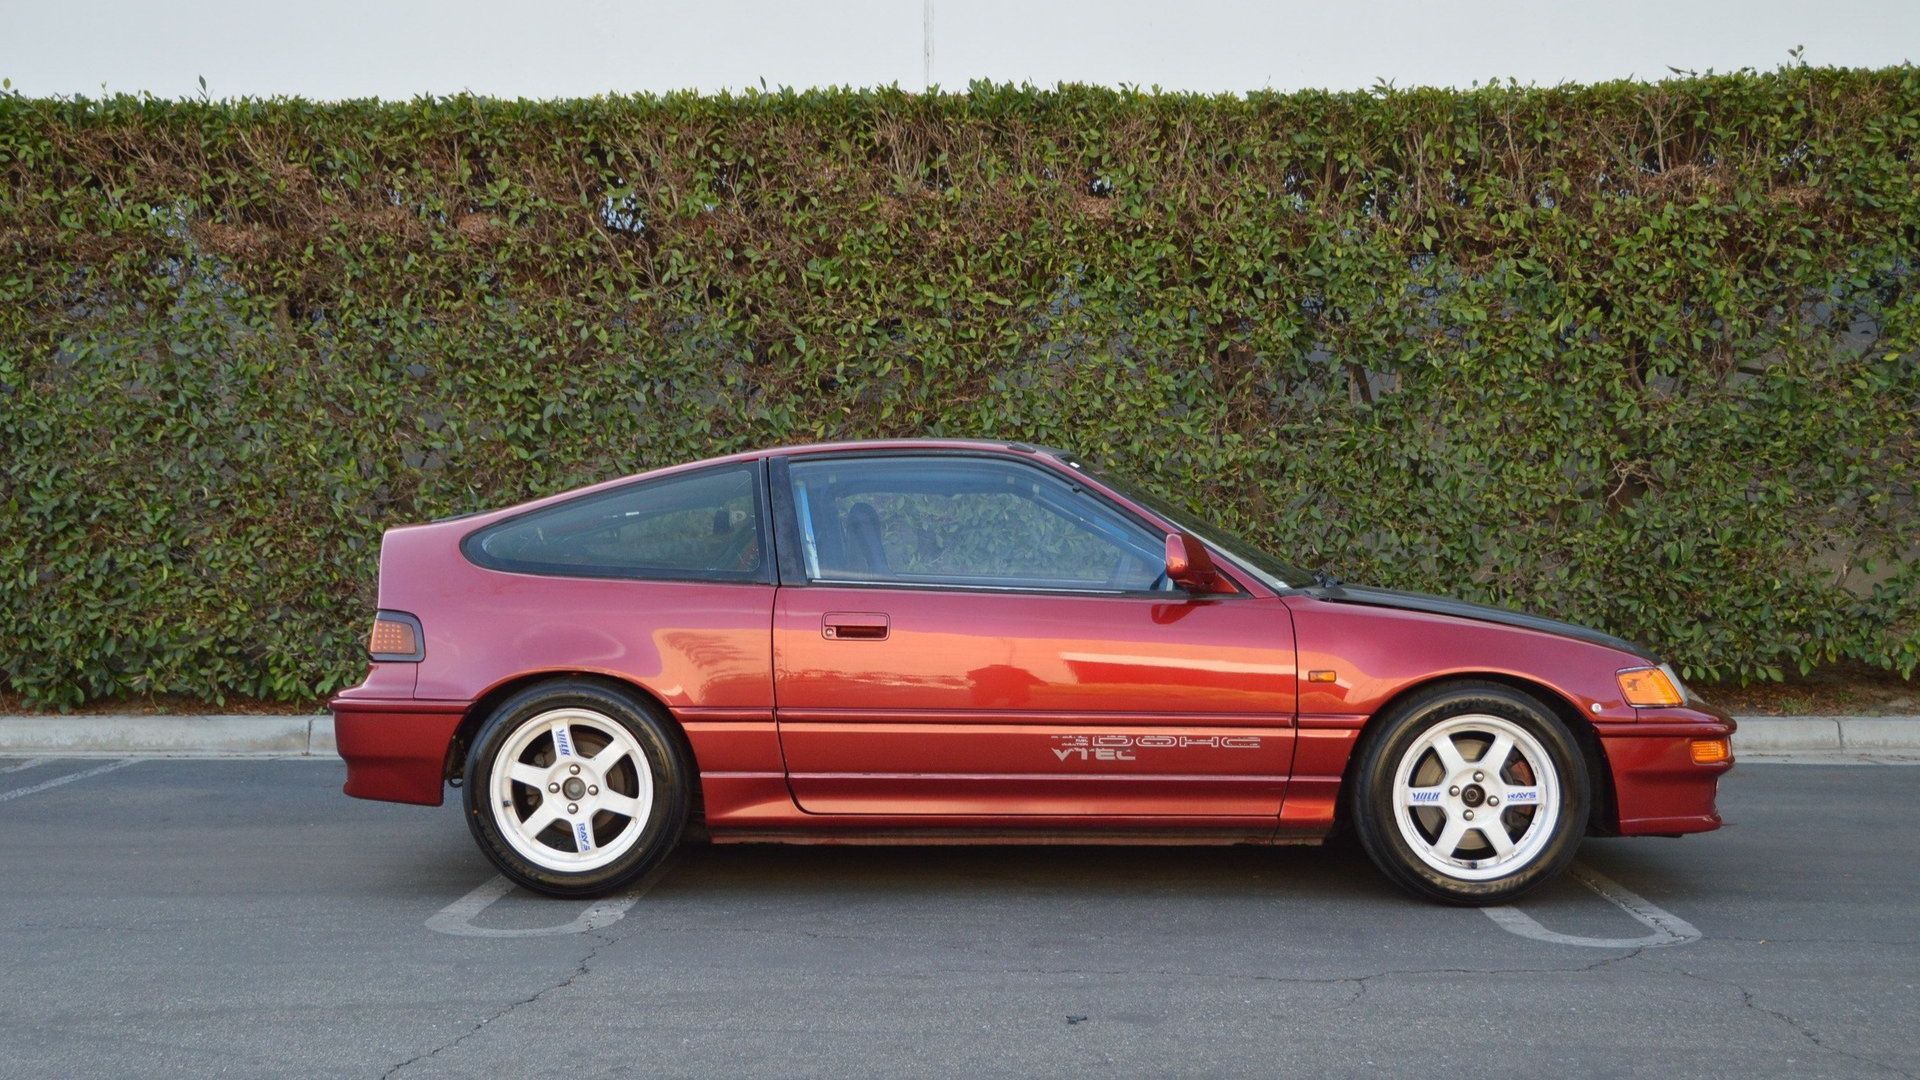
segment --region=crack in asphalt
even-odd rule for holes
[[[1082,975],[1106,977],[1132,975],[1156,977],[1189,976],[1290,985],[1352,986],[1354,994],[1336,1007],[1345,1010],[1366,996],[1370,982],[1388,978],[1428,975],[1492,975],[1579,974],[1635,959],[1647,950],[1643,946],[1584,965],[1540,968],[1419,968],[1395,969],[1355,976],[1315,977],[1265,975],[1257,973],[1229,974],[1168,970],[1006,968],[986,969],[950,969],[949,974]],[[569,987],[590,972],[592,962],[602,950],[618,942],[620,936],[601,932],[588,933],[597,940],[566,977],[524,998],[510,1001],[454,1038],[394,1065],[383,1074],[382,1080],[389,1080],[420,1061],[430,1060],[479,1034],[485,1027],[539,1001],[548,994]],[[816,935],[802,931],[786,931],[812,937]]]
[[[1363,975],[1314,977],[1274,975],[1255,973],[1220,973],[1158,969],[1030,968],[976,969],[974,973],[1041,975],[1151,976],[1156,977],[1184,976],[1312,985],[1335,985],[1369,981],[1398,976],[1443,975],[1453,974],[1466,975],[1580,974],[1636,958],[1646,950],[1642,947],[1584,965],[1563,967],[1525,968],[1463,968],[1457,967],[1392,969]],[[949,969],[948,973],[966,973],[968,969]]]
[[[489,1025],[537,1002],[548,994],[570,987],[591,972],[593,962],[601,951],[619,942],[624,936],[613,932],[614,924],[600,929],[581,931],[581,936],[595,942],[576,963],[572,971],[562,978],[525,997],[509,1001],[452,1039],[395,1064],[382,1074],[382,1080],[389,1080],[419,1062],[430,1060],[477,1035]],[[640,895],[647,892],[662,879],[679,867],[678,860],[669,857],[644,875],[634,887]]]
[[[1021,968],[949,969],[950,974],[1071,975],[1102,976],[1197,977],[1292,985],[1352,986],[1354,993],[1337,1007],[1345,1010],[1366,996],[1370,982],[1388,978],[1428,975],[1491,975],[1580,974],[1639,958],[1648,948],[1638,947],[1584,965],[1540,968],[1419,968],[1395,969],[1355,976],[1308,977],[1239,973],[1186,972],[1169,969],[1073,969]],[[602,950],[619,942],[623,936],[605,931],[590,931],[582,934],[595,942],[566,976],[523,998],[509,1001],[453,1038],[399,1062],[383,1073],[382,1080],[390,1080],[419,1062],[431,1060],[474,1037],[491,1024],[536,1003],[550,993],[570,987],[592,971],[592,963]],[[842,935],[788,928],[729,928],[745,932],[788,934],[814,939],[865,939],[868,935]]]
[[[1831,1045],[1804,1023],[1783,1011],[1760,1004],[1755,993],[1740,983],[1730,980],[1717,978],[1682,969],[1667,969],[1668,973],[1739,992],[1745,1008],[1775,1019],[1797,1033],[1817,1049],[1911,1080],[1916,1080],[1916,1074],[1879,1060]]]
[[[805,929],[794,927],[754,927],[742,926],[730,927],[674,925],[655,924],[650,929],[657,934],[720,934],[765,935],[802,938],[819,941],[878,942],[889,940],[907,940],[906,936],[897,934],[855,933]]]
[[[1857,938],[1779,937],[1768,937],[1760,938],[1735,936],[1716,933],[1705,941],[1728,942],[1751,945],[1857,945],[1884,948],[1915,948],[1917,943],[1913,940],[1897,941]]]
[[[1337,1007],[1344,1009],[1361,1000],[1366,994],[1370,983],[1387,978],[1429,975],[1493,975],[1582,974],[1638,958],[1649,948],[1642,946],[1585,965],[1541,968],[1420,968],[1392,969],[1363,975],[1316,977],[1269,975],[1257,973],[1223,973],[1180,971],[1169,969],[1066,969],[1023,968],[991,969],[992,973],[1047,976],[1074,975],[1101,976],[1195,977],[1288,985],[1329,986],[1353,986],[1355,994]],[[974,970],[950,969],[948,973],[986,973],[987,969]]]
[[[577,961],[573,970],[563,978],[526,997],[510,1001],[482,1019],[454,1038],[396,1064],[382,1074],[382,1080],[389,1080],[418,1062],[430,1060],[475,1036],[491,1024],[535,1003],[548,994],[570,987],[591,972],[591,965],[602,950],[615,944],[624,938],[611,930],[619,921],[599,929],[581,931],[580,935],[596,943]],[[683,868],[682,860],[671,853],[630,887],[636,901],[671,873]]]
[[[587,931],[582,934],[594,940],[595,944],[577,961],[573,970],[563,978],[542,988],[529,996],[510,1001],[482,1019],[454,1038],[395,1064],[382,1074],[382,1080],[388,1080],[421,1061],[430,1060],[472,1038],[493,1022],[504,1018],[522,1008],[533,1004],[548,994],[571,986],[582,977],[590,973],[592,962],[601,950],[616,943],[618,936],[602,931]]]

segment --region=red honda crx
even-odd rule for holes
[[[656,864],[697,820],[714,842],[1297,843],[1349,828],[1387,877],[1428,898],[1461,903],[1503,903],[1564,869],[1584,835],[1672,835],[1716,829],[1716,779],[1730,768],[1731,719],[1694,698],[1668,666],[1629,642],[1570,624],[1437,597],[1348,585],[1297,568],[1064,452],[1014,443],[917,440],[816,445],[740,454],[643,474],[493,512],[391,530],[384,536],[369,676],[331,701],[350,796],[438,806],[447,782],[464,788],[468,823],[484,854],[511,880],[551,895],[586,896],[620,888]]]

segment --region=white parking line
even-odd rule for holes
[[[1701,939],[1702,933],[1687,921],[1657,906],[1608,878],[1586,867],[1574,866],[1568,875],[1652,930],[1650,934],[1635,938],[1599,938],[1565,934],[1551,930],[1513,906],[1487,907],[1480,909],[1498,925],[1516,935],[1556,944],[1611,949],[1626,949],[1683,945]]]
[[[123,759],[78,772],[64,775],[27,787],[0,793],[0,803],[32,794],[135,764],[138,759]]]
[[[0,774],[16,772],[36,767],[53,759],[43,758],[32,758],[19,763],[0,768]]]
[[[620,921],[631,907],[649,891],[666,870],[664,864],[647,875],[632,888],[621,894],[596,901],[567,924],[527,928],[494,928],[473,926],[471,920],[489,906],[513,890],[513,884],[497,874],[424,921],[426,927],[440,933],[457,936],[492,938],[516,938],[575,934],[602,929]]]

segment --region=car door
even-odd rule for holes
[[[776,463],[774,485],[786,532],[773,629],[776,719],[792,792],[803,811],[825,814],[1273,818],[1279,812],[1291,759],[1296,686],[1290,617],[1278,600],[1242,586],[1232,595],[1189,595],[1166,588],[1164,534],[1055,468],[1010,456],[917,451],[796,457]]]

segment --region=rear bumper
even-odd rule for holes
[[[328,702],[334,717],[337,748],[349,768],[344,793],[357,798],[438,806],[443,802],[446,761],[453,735],[466,711],[467,703],[385,699],[356,697],[349,690]]]
[[[1732,759],[1708,764],[1694,763],[1691,750],[1692,741],[1730,737],[1736,726],[1730,716],[1691,709],[1667,709],[1645,712],[1639,722],[1596,725],[1612,776],[1620,835],[1673,835],[1717,830],[1723,823],[1716,806],[1718,779],[1733,767]]]

